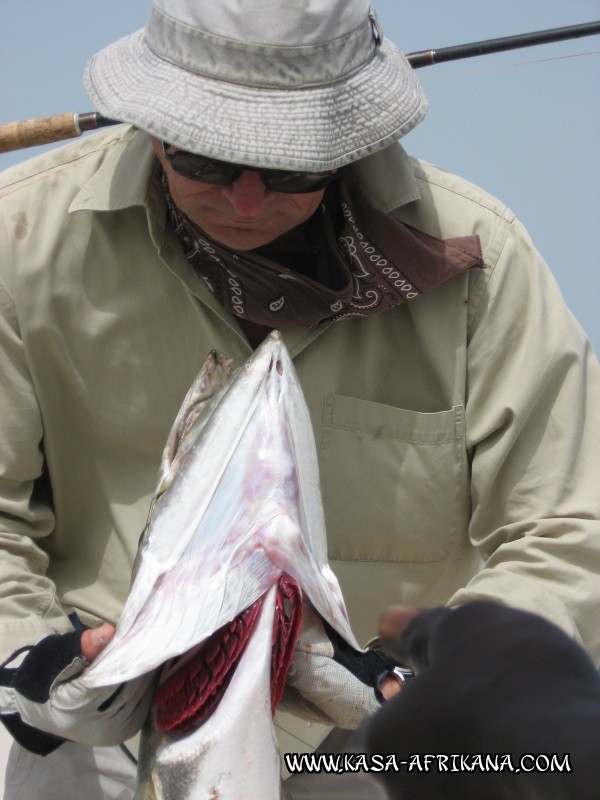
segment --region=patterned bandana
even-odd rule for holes
[[[185,254],[212,293],[233,316],[271,328],[286,329],[312,326],[321,323],[382,312],[412,299],[471,267],[484,265],[478,236],[441,240],[417,230],[374,208],[368,201],[355,178],[346,172],[339,181],[339,208],[333,210],[326,202],[321,208],[321,243],[334,274],[328,285],[261,255],[256,251],[234,251],[211,239],[175,206],[163,174],[163,185],[173,227]],[[336,235],[335,210],[340,218],[341,231]]]

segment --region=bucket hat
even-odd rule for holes
[[[154,0],[146,27],[108,46],[89,60],[83,81],[94,106],[105,116],[133,125],[181,149],[222,160],[266,168],[325,171],[350,163],[382,148],[406,134],[424,117],[428,105],[419,83],[404,55],[383,35],[375,13],[367,0]]]

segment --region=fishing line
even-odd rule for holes
[[[600,50],[597,50],[556,57],[504,64],[467,70],[449,72],[436,75],[419,75],[419,80],[423,82],[431,80],[450,78],[452,77],[477,73],[495,71],[504,69],[524,66],[568,59],[572,59],[585,56],[600,54]]]

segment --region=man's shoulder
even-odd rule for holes
[[[491,266],[495,263],[510,231],[516,221],[515,214],[502,201],[468,180],[425,161],[411,157],[410,161],[420,195],[419,199],[397,208],[393,213],[395,217],[408,224],[431,235],[444,239],[475,235],[479,236],[485,263]]]
[[[17,193],[30,189],[36,192],[42,190],[46,182],[60,175],[71,184],[75,192],[94,174],[110,152],[136,134],[136,130],[126,125],[118,125],[103,131],[86,136],[68,144],[34,157],[0,172],[0,201],[11,198]]]
[[[108,217],[103,212],[116,210],[117,214],[127,214],[130,208],[144,203],[150,162],[140,159],[140,151],[149,153],[152,149],[147,137],[129,126],[116,126],[110,130],[88,136],[83,139],[29,160],[4,172],[0,177],[0,280],[14,298],[19,292],[19,286],[32,285],[48,287],[59,270],[65,274],[76,268],[84,256],[88,239],[100,225],[108,224]],[[146,224],[146,218],[134,217],[136,221],[132,227],[132,216],[127,216],[127,226],[131,235],[140,230],[137,226]]]
[[[485,190],[471,182],[453,173],[420,159],[409,157],[422,198],[413,205],[424,209],[432,205],[436,207],[439,216],[448,210],[451,219],[459,210],[467,218],[473,217],[491,221],[498,219],[510,224],[514,219],[515,215],[503,202]]]

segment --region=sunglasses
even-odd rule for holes
[[[163,154],[176,172],[186,178],[204,183],[222,186],[232,184],[241,176],[243,171],[251,171],[259,173],[264,185],[273,192],[300,194],[314,192],[324,188],[338,176],[338,169],[326,172],[296,172],[283,170],[265,169],[258,168],[221,161],[185,151],[177,150],[171,154],[166,151],[172,146],[163,141]]]

